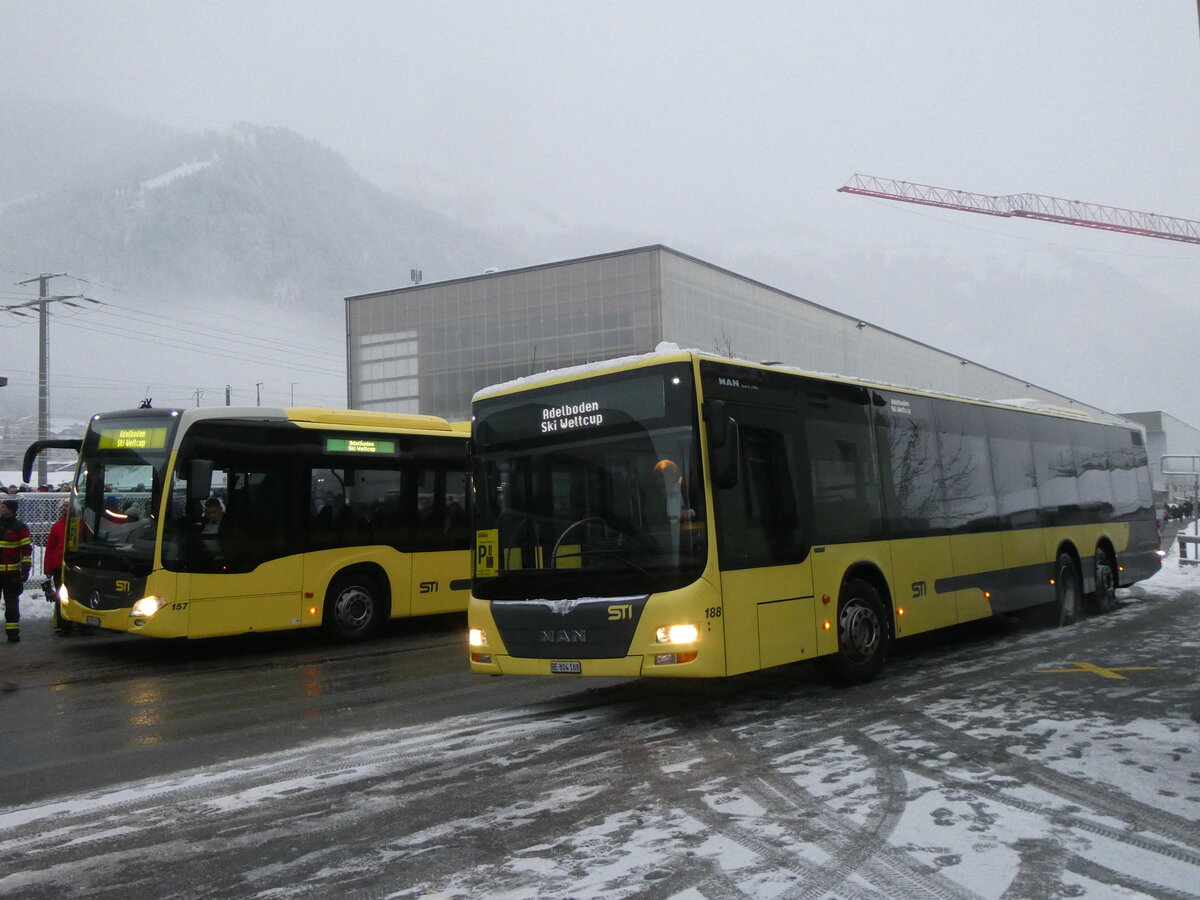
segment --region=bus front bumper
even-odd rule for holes
[[[473,673],[493,675],[540,675],[607,677],[669,677],[684,678],[711,677],[724,674],[722,666],[716,672],[705,666],[703,653],[697,654],[697,658],[689,662],[658,662],[658,660],[672,654],[632,655],[621,658],[581,659],[558,658],[550,659],[514,657],[502,654],[494,654],[472,648],[470,652],[470,663]]]
[[[131,615],[130,607],[99,610],[93,609],[73,600],[60,605],[62,618],[77,624],[116,632],[139,634],[154,637],[172,637],[187,636],[186,610],[173,610],[168,607],[161,609],[152,616],[142,618]]]

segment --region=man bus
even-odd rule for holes
[[[46,447],[72,447],[80,453],[69,504],[60,605],[63,616],[74,623],[158,637],[202,637],[320,626],[339,640],[361,640],[377,632],[387,619],[464,610],[469,591],[469,527],[460,512],[468,501],[468,426],[433,417],[307,408],[140,409],[95,415],[81,440],[36,441],[26,453],[25,472]]]
[[[1026,607],[1047,606],[1062,625],[1079,617],[1086,600],[1102,611],[1115,605],[1115,589],[1154,574],[1161,565],[1143,433],[1116,419],[1104,423],[1078,412],[971,400],[681,351],[663,352],[555,373],[481,391],[474,398],[475,555],[468,623],[471,668],[480,673],[713,677],[819,657],[837,681],[861,684],[877,674],[894,639]]]

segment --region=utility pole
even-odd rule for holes
[[[49,345],[49,303],[54,302],[62,302],[72,306],[79,306],[68,301],[75,299],[81,299],[93,303],[100,302],[82,295],[54,296],[48,295],[48,285],[50,280],[57,277],[64,277],[67,273],[42,274],[37,277],[20,282],[20,286],[30,284],[36,281],[39,286],[38,299],[19,304],[7,305],[4,310],[22,315],[19,310],[23,308],[37,308],[39,319],[38,423],[37,440],[45,440],[48,436],[48,416],[49,400],[48,377]],[[47,457],[43,454],[38,455],[38,486],[47,483]]]
[[[261,406],[261,389],[264,384],[260,382],[256,384],[256,406]]]

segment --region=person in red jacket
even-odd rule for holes
[[[63,554],[65,539],[67,501],[63,501],[59,510],[59,517],[49,530],[45,546],[43,560],[43,570],[46,577],[46,599],[53,603],[55,627],[59,634],[64,636],[71,633],[74,623],[61,617],[61,606],[58,600],[58,591],[62,583]]]
[[[20,598],[24,583],[29,578],[32,562],[32,546],[28,527],[17,518],[18,501],[14,498],[0,499],[0,581],[5,607],[5,633],[9,643],[20,642]]]

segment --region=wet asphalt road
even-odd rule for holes
[[[304,741],[423,722],[435,717],[470,713],[510,703],[536,702],[578,689],[578,683],[511,681],[504,686],[466,670],[465,615],[449,615],[392,624],[383,638],[358,646],[331,644],[315,631],[255,635],[195,642],[164,642],[106,632],[58,637],[47,620],[27,621],[20,645],[0,644],[0,753],[8,777],[3,799],[8,806],[32,802],[57,793],[72,794],[120,781],[190,768],[290,747]]]
[[[6,770],[0,824],[0,897],[602,897],[606,898],[1200,896],[1200,727],[1195,724],[1200,656],[1200,591],[1138,591],[1111,614],[1060,630],[1017,618],[996,619],[909,641],[898,648],[880,681],[850,690],[826,686],[811,665],[790,666],[712,684],[606,680],[485,678],[465,671],[461,615],[396,625],[386,637],[359,647],[330,646],[314,634],[283,634],[185,644],[103,635],[62,639],[32,628],[20,646],[0,646],[0,757]]]

